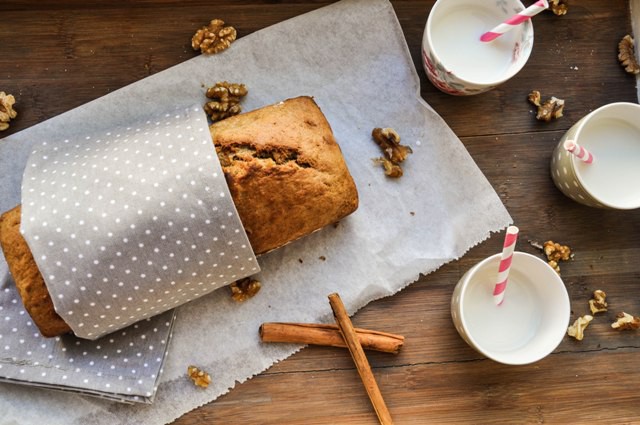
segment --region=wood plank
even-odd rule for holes
[[[442,94],[428,82],[421,66],[420,49],[424,25],[435,0],[400,0],[392,1],[421,81],[421,95],[453,127],[522,230],[518,250],[542,255],[525,241],[553,239],[573,247],[576,259],[562,265],[562,276],[570,294],[573,317],[588,312],[587,301],[595,288],[607,291],[611,311],[597,316],[581,342],[566,338],[551,356],[535,365],[508,367],[487,360],[466,345],[451,325],[449,302],[454,286],[461,275],[477,261],[500,250],[500,237],[492,238],[394,296],[370,304],[353,317],[354,325],[406,335],[406,342],[401,354],[367,353],[379,384],[396,423],[638,423],[640,404],[633,388],[640,377],[637,366],[640,343],[637,332],[614,332],[609,326],[618,310],[640,314],[640,211],[611,211],[586,208],[564,197],[553,185],[548,173],[551,151],[566,130],[583,115],[604,104],[616,101],[637,102],[634,78],[623,71],[616,59],[616,44],[630,29],[627,0],[570,2],[570,12],[561,18],[546,12],[534,18],[535,46],[528,64],[516,77],[493,91],[477,96],[462,98]],[[230,2],[214,0],[134,0],[129,2],[4,0],[0,4],[0,89],[17,95],[19,117],[1,138],[196,56],[189,46],[194,30],[216,16],[237,27],[240,37],[332,2],[321,0],[245,0]],[[206,406],[189,413],[174,423],[183,425],[213,422],[278,424],[375,423],[375,416],[346,350],[312,346],[300,352]],[[553,95],[566,99],[565,117],[552,123],[537,122],[526,98],[531,89],[541,89],[544,98]]]

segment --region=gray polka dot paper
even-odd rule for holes
[[[72,335],[53,338],[43,338],[22,305],[13,281],[9,278],[0,283],[0,381],[42,387],[95,396],[128,403],[151,403],[155,396],[173,326],[173,311],[145,320],[127,328],[95,341],[78,338]],[[9,276],[3,270],[0,275]]]
[[[42,141],[31,153],[23,176],[22,195],[22,232],[29,245],[50,292],[57,312],[80,338],[94,339],[179,306],[236,280],[257,273],[259,267],[232,201],[211,139],[205,114],[200,108],[191,106],[132,126],[111,129],[99,134],[78,134],[65,139]]]

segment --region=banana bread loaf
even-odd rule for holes
[[[311,97],[299,97],[226,119],[210,126],[211,135],[235,205],[254,251],[258,256],[339,220],[356,210],[358,203],[357,190],[327,121],[320,109]],[[44,337],[51,337],[69,332],[70,328],[57,314],[43,278],[26,242],[20,233],[21,206],[18,206],[0,216],[0,240],[8,265],[26,309]]]

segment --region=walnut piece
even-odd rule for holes
[[[240,113],[242,109],[240,103],[243,97],[247,95],[248,90],[244,84],[224,82],[218,82],[213,86],[208,88],[206,92],[206,98],[213,99],[204,105],[204,109],[214,123],[215,122]]]
[[[231,296],[234,301],[239,302],[243,302],[253,297],[260,291],[261,287],[261,283],[258,281],[249,277],[238,280],[229,286],[231,290]]]
[[[220,19],[215,19],[210,22],[210,24],[197,30],[192,39],[192,48],[195,50],[199,50],[205,54],[215,54],[229,47],[232,42],[235,41],[237,34],[236,29],[230,26],[225,26],[225,22]]]
[[[617,318],[616,322],[612,323],[611,327],[617,330],[635,330],[640,328],[640,317],[635,317],[625,312],[621,312],[617,314]]]
[[[15,99],[13,95],[8,95],[4,92],[0,90],[0,131],[3,131],[9,128],[9,124],[10,120],[17,117],[17,112],[12,108],[15,103]]]
[[[598,313],[607,311],[608,304],[606,301],[606,293],[601,290],[596,290],[593,294],[593,298],[589,300],[589,306],[591,311],[594,315]]]
[[[567,332],[568,335],[575,338],[577,340],[582,340],[584,337],[584,331],[589,324],[593,320],[593,316],[589,315],[585,315],[577,318],[572,325],[568,327]]]
[[[400,144],[400,137],[396,131],[391,128],[374,128],[372,132],[372,137],[376,143],[382,150],[384,157],[374,159],[374,163],[382,164],[385,170],[385,175],[391,177],[398,178],[403,175],[403,171],[400,165],[412,152],[412,148]]]
[[[201,370],[195,366],[189,366],[187,371],[188,375],[195,385],[199,387],[206,388],[208,387],[212,380],[209,374],[205,371]]]
[[[559,16],[567,14],[568,8],[567,0],[549,0],[549,10],[551,10],[554,14]]]
[[[569,246],[559,244],[551,240],[548,240],[542,245],[542,249],[546,256],[549,264],[559,275],[560,273],[559,261],[567,261],[573,259],[573,255]]]
[[[538,107],[536,119],[547,122],[551,121],[553,119],[557,119],[563,116],[563,112],[565,101],[554,96],[542,103],[541,102],[541,95],[539,91],[533,90],[528,96],[529,102]]]
[[[640,74],[640,65],[635,54],[634,39],[629,35],[625,35],[618,45],[618,59],[623,67],[624,67],[626,72],[633,74]]]

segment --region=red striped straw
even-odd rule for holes
[[[573,140],[566,140],[563,144],[564,148],[568,151],[584,162],[588,164],[592,163],[594,159],[593,155],[583,147]]]
[[[514,251],[519,231],[518,227],[514,226],[508,226],[506,233],[499,265],[497,282],[494,288],[493,294],[494,300],[496,305],[501,305],[504,299],[504,294],[506,289],[508,277],[512,261]]]
[[[527,8],[513,16],[491,30],[485,33],[481,36],[480,40],[484,42],[488,42],[493,40],[527,20],[546,9],[549,7],[548,0],[539,0]]]

